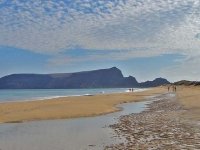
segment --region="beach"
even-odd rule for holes
[[[200,113],[199,109],[200,105],[199,94],[199,87],[190,86],[179,86],[177,93],[171,92],[165,94],[159,95],[157,100],[148,105],[148,107],[145,111],[138,113],[134,113],[129,115],[121,116],[118,123],[111,125],[110,127],[115,130],[119,137],[122,137],[126,139],[126,141],[119,144],[111,145],[105,148],[106,150],[110,150],[139,149],[165,149],[169,150],[174,149],[186,149],[191,150],[196,149],[200,149]]]
[[[200,121],[200,87],[198,86],[179,86],[178,88],[177,95],[177,99],[183,106],[186,111],[180,116],[186,119],[196,121]]]
[[[69,118],[73,118],[93,116],[101,115],[121,110],[115,106],[119,104],[130,102],[143,101],[146,97],[167,92],[165,87],[163,88],[153,88],[146,91],[140,92],[116,93],[118,94],[100,94],[91,96],[91,95],[82,96],[74,97],[64,97],[45,100],[38,100],[15,102],[4,103],[0,103],[0,123],[17,123],[29,121],[42,120],[65,119]]]
[[[2,123],[0,126],[2,133],[0,137],[0,148],[11,150],[14,148],[20,150],[28,148],[32,150],[41,149],[57,149],[68,148],[72,150],[83,148],[88,149],[108,150],[143,149],[192,149],[200,149],[200,116],[199,109],[200,105],[199,98],[199,87],[189,86],[178,86],[176,93],[172,91],[167,92],[167,86],[161,86],[163,87],[153,88],[146,91],[112,94],[100,94],[91,96],[67,97],[46,100],[0,103],[0,118]],[[21,141],[26,141],[23,145]],[[82,144],[77,145],[77,141]],[[39,143],[40,139],[44,142]],[[123,108],[123,111],[119,111]]]
[[[118,122],[118,117],[134,113],[138,113],[146,109],[146,105],[153,98],[148,98],[147,101],[120,104],[118,107],[124,108],[120,111],[99,116],[91,117],[87,117],[64,119],[45,120],[35,121],[31,121],[19,123],[4,123],[0,124],[0,149],[3,150],[49,150],[61,150],[65,149],[70,150],[102,150],[108,145],[120,143],[124,140],[117,137],[116,133],[108,126]]]

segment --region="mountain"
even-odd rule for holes
[[[153,80],[155,81],[149,81],[141,83],[138,83],[136,79],[135,78],[131,76],[127,77],[123,77],[122,71],[115,67],[111,67],[113,68],[88,71],[79,72],[73,73],[68,73],[46,74],[14,74],[10,75],[0,78],[0,89],[60,89],[81,88],[98,88],[131,87],[147,87],[158,86],[160,85],[170,83],[165,79],[160,78]]]
[[[140,83],[140,87],[154,87],[167,84],[169,84],[171,83],[167,80],[163,78],[156,78],[156,79],[152,81],[148,81]]]

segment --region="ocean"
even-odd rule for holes
[[[117,93],[121,93],[128,92],[128,88],[98,88],[96,89],[10,89],[0,90],[0,102],[4,102],[21,101],[42,100],[47,99],[62,97],[71,96],[78,96],[89,95],[104,94]],[[147,89],[135,88],[134,87],[134,92],[137,92],[146,90]]]

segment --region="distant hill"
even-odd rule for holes
[[[0,78],[0,89],[62,89],[83,88],[107,88],[128,87],[153,87],[158,86],[169,83],[166,79],[160,78],[158,78],[153,81],[149,81],[141,83],[138,83],[135,77],[130,76],[128,77],[124,77],[122,73],[118,68],[114,67],[111,67],[113,68],[88,71],[79,72],[73,73],[68,73],[46,74],[14,74],[10,75]]]
[[[190,85],[196,86],[200,86],[200,82],[198,81],[192,81],[182,80],[174,83],[175,85],[179,85],[192,86]]]
[[[162,85],[163,85],[171,83],[167,80],[163,78],[156,78],[156,79],[152,81],[148,81],[140,83],[140,87],[154,87]]]

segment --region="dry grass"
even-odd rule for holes
[[[106,95],[87,96],[75,97],[70,97],[51,99],[50,100],[22,102],[0,103],[0,123],[11,122],[19,122],[37,120],[41,120],[69,118],[83,117],[90,116],[94,116],[113,112],[119,110],[114,106],[121,103],[137,101],[144,100],[145,97],[162,93],[166,92],[166,88],[154,88],[147,91],[135,93],[112,94]]]

